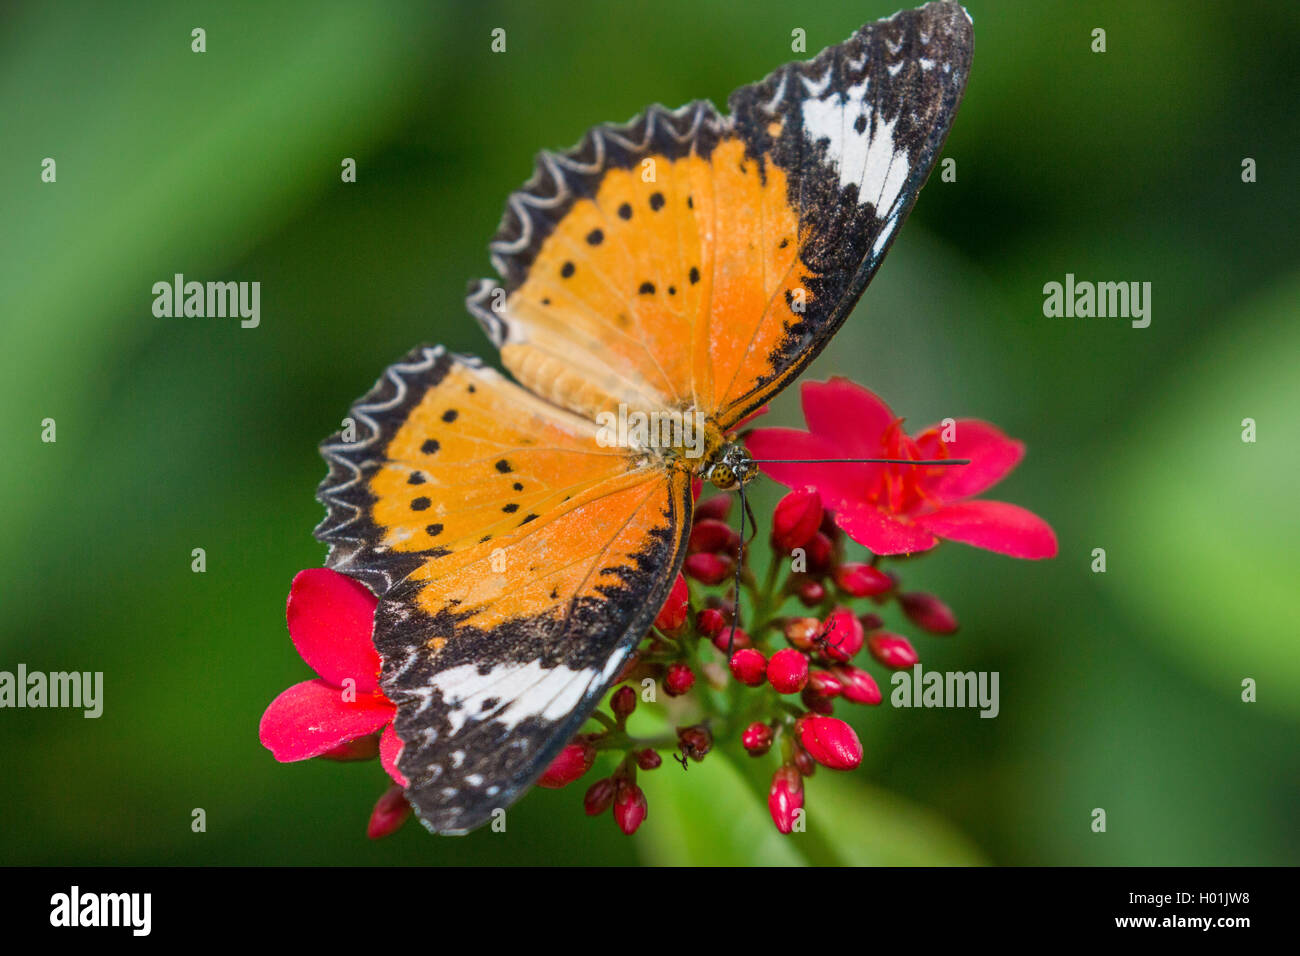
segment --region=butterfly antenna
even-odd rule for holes
[[[888,458],[837,458],[801,459],[749,459],[753,464],[778,463],[882,463],[929,466],[963,465],[970,464],[970,459],[945,459],[923,460]]]
[[[753,519],[744,493],[744,483],[742,479],[738,487],[738,491],[741,503],[740,516],[739,542],[735,565],[733,612],[728,641],[727,658],[730,662],[734,649],[734,638],[740,613],[744,549],[747,543],[745,536],[745,524],[747,515],[756,532],[756,523]]]

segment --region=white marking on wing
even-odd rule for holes
[[[873,122],[876,118],[866,102],[867,82],[865,78],[861,83],[848,89],[844,94],[831,96],[824,100],[808,99],[802,103],[803,126],[812,142],[828,141],[828,156],[836,169],[841,187],[851,184],[859,185],[859,200],[864,205],[872,202],[879,215],[892,208],[906,182],[909,171],[907,153],[896,150],[894,136],[897,120]],[[844,120],[850,111],[850,105],[857,106],[866,122],[859,133],[851,123],[845,125]]]
[[[864,204],[875,191],[874,207],[877,214],[883,216],[885,212],[893,207],[907,179],[909,168],[907,152],[895,149],[894,132],[898,117],[893,121],[876,123],[875,134],[871,138],[865,167],[859,191],[859,198]],[[872,188],[879,183],[878,191]]]
[[[537,717],[546,720],[559,720],[569,713],[579,702],[597,672],[593,669],[573,670],[563,665],[548,669],[535,660],[527,663],[502,663],[481,675],[476,664],[465,664],[438,674],[430,682],[440,693],[448,708],[448,718],[453,734],[458,733],[471,717],[480,717],[484,700],[498,697],[504,704],[492,710],[491,719],[511,730],[526,718]]]

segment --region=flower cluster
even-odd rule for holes
[[[623,752],[615,772],[588,787],[583,804],[591,816],[612,808],[619,828],[632,834],[647,815],[647,801],[636,774],[661,765],[660,751],[669,751],[684,766],[711,751],[715,738],[750,758],[778,757],[768,793],[769,812],[780,833],[796,831],[804,806],[804,782],[819,766],[838,771],[856,769],[864,755],[854,728],[834,715],[837,704],[879,706],[883,696],[869,667],[897,670],[915,666],[920,657],[910,638],[886,628],[883,615],[894,606],[908,629],[945,636],[959,629],[955,614],[937,595],[905,589],[897,571],[884,566],[889,557],[930,550],[944,537],[1024,559],[1054,556],[1057,542],[1049,526],[1030,512],[1006,503],[972,499],[1005,476],[1023,457],[1023,446],[984,421],[950,420],[909,437],[886,404],[867,390],[842,379],[804,386],[802,396],[808,431],[762,428],[747,435],[746,446],[766,474],[791,489],[774,509],[770,537],[772,559],[762,583],[749,567],[749,552],[729,518],[734,497],[723,493],[698,502],[683,567],[645,643],[610,698],[611,714],[594,714],[604,729],[578,737],[547,771],[543,786],[565,786],[587,773],[601,749]],[[662,739],[639,739],[627,734],[626,724],[647,676],[662,690],[677,732]],[[908,462],[968,459],[966,466],[828,461],[887,457]],[[864,561],[849,558],[847,540],[866,546]],[[739,560],[742,596],[733,586]]]

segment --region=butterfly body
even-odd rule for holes
[[[794,379],[832,337],[879,265],[935,161],[963,90],[971,52],[970,20],[955,3],[934,3],[864,27],[843,43],[733,93],[728,116],[701,100],[673,111],[653,106],[623,126],[597,126],[571,151],[539,155],[534,176],[511,197],[490,251],[500,278],[472,284],[467,301],[514,381],[473,359],[425,345],[392,366],[352,409],[356,439],[335,435],[321,446],[331,471],[318,491],[329,512],[316,534],[330,545],[329,566],[360,579],[379,597],[374,639],[383,663],[381,687],[394,704],[408,797],[427,826],[438,832],[464,832],[516,800],[579,728],[647,632],[681,564],[691,520],[693,479],[733,488],[752,478],[755,467],[732,437],[739,424]],[[611,443],[599,422],[618,413],[702,424],[702,434],[642,437]]]

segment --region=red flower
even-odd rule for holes
[[[714,608],[705,608],[700,610],[696,616],[696,629],[703,636],[713,638],[727,626],[727,619],[721,610]]]
[[[873,597],[890,591],[894,586],[894,581],[889,575],[868,564],[853,562],[845,562],[834,568],[834,578],[838,586],[852,597]]]
[[[861,744],[851,726],[833,717],[806,715],[796,722],[796,732],[800,744],[818,763],[836,770],[847,770],[855,768],[860,764],[863,755]]]
[[[860,621],[856,618],[851,610],[845,607],[837,607],[827,618],[819,634],[822,639],[820,646],[824,656],[831,660],[842,663],[848,662],[862,650],[864,639],[864,630]]]
[[[318,678],[296,684],[279,695],[264,712],[259,727],[259,739],[281,763],[321,756],[348,758],[366,750],[361,738],[380,733],[378,750],[382,766],[401,787],[408,784],[396,767],[402,745],[392,725],[395,708],[378,687],[380,660],[372,642],[373,618],[377,600],[365,587],[353,579],[325,567],[302,570],[292,581],[286,614],[291,639],[304,661],[318,674]]]
[[[909,641],[902,636],[886,632],[878,632],[867,639],[868,648],[872,656],[883,665],[892,669],[905,669],[914,666],[919,660],[919,655]]]
[[[598,816],[607,810],[613,802],[615,794],[615,781],[610,778],[604,778],[591,785],[584,796],[584,810],[588,816]]]
[[[733,675],[742,683],[749,686],[757,686],[765,681],[767,663],[766,659],[760,651],[750,648],[735,651],[730,661],[730,669]]]
[[[770,750],[774,740],[774,735],[770,726],[760,722],[755,722],[750,724],[742,734],[742,745],[751,756],[762,756]]]
[[[833,698],[839,696],[844,690],[844,682],[835,674],[829,671],[817,670],[809,674],[808,685],[814,694],[822,698]]]
[[[767,675],[769,681],[778,693],[789,694],[800,692],[808,682],[809,674],[807,656],[792,647],[776,651],[768,662]]]
[[[561,788],[577,780],[589,770],[594,762],[596,753],[593,747],[586,740],[577,740],[567,745],[551,763],[538,781],[538,785],[544,788],[555,789]]]
[[[941,537],[1016,557],[1037,559],[1055,556],[1058,547],[1053,531],[1041,518],[1018,506],[990,500],[969,500],[1004,478],[1021,460],[1025,448],[989,423],[966,418],[952,424],[952,441],[944,441],[942,426],[932,426],[911,437],[902,431],[902,421],[872,392],[845,379],[835,378],[825,383],[805,382],[800,393],[809,432],[780,428],[754,430],[747,439],[748,451],[757,459],[894,458],[915,459],[968,458],[971,464],[932,467],[892,464],[822,463],[761,464],[761,469],[773,479],[791,488],[815,487],[841,529],[876,554],[912,553],[935,547]]]
[[[619,827],[627,835],[634,833],[647,816],[648,808],[644,793],[639,787],[625,779],[620,779],[616,785],[614,801],[614,816]]]
[[[734,572],[735,564],[732,558],[712,553],[703,552],[687,555],[683,565],[683,574],[708,586],[714,586],[730,578]]]
[[[680,661],[674,661],[667,669],[664,679],[664,688],[669,697],[675,697],[687,693],[695,683],[696,678],[694,673],[689,666]]]
[[[713,553],[731,556],[737,553],[742,542],[738,532],[724,521],[713,519],[695,520],[688,542],[688,554]]]
[[[952,610],[936,596],[924,593],[907,593],[899,596],[899,602],[904,612],[913,623],[930,633],[942,635],[953,634],[958,628],[958,622]]]
[[[411,815],[411,808],[403,793],[402,786],[393,785],[381,797],[374,807],[367,829],[367,836],[372,839],[379,839],[389,835],[401,827]]]
[[[655,626],[665,633],[674,635],[682,629],[686,622],[689,610],[689,590],[685,580],[680,573],[676,577],[668,596],[655,621]]]
[[[777,504],[773,514],[772,523],[773,527],[772,536],[773,545],[782,552],[788,553],[807,544],[818,531],[822,521],[823,511],[821,499],[815,490],[800,490],[796,489],[784,496]]]
[[[792,832],[798,811],[803,807],[804,798],[802,780],[799,772],[794,766],[784,765],[775,772],[770,789],[768,803],[770,814],[779,831],[784,834]]]
[[[881,703],[883,698],[878,686],[873,678],[869,673],[853,667],[841,667],[834,670],[835,676],[839,678],[843,686],[843,697],[847,700],[854,703],[872,705],[877,705]]]

